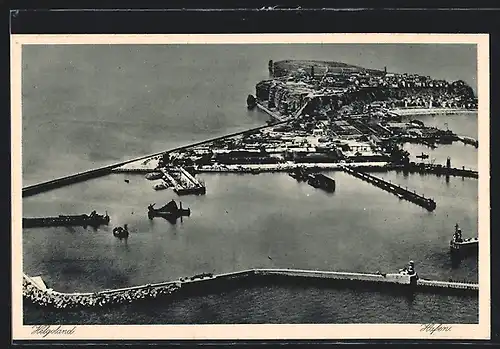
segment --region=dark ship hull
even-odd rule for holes
[[[193,194],[198,195],[202,195],[206,194],[206,187],[204,186],[198,186],[200,187],[188,188],[175,188],[174,191],[177,195],[181,196],[182,195],[188,195]]]
[[[119,227],[115,227],[113,230],[113,235],[118,238],[123,239],[128,238],[129,234],[129,232],[127,228]]]
[[[81,215],[60,215],[57,217],[31,218],[23,218],[23,228],[43,227],[66,226],[77,226],[88,227],[86,226],[96,227],[109,224],[110,219],[108,215],[100,215],[96,214],[92,215],[83,214]]]
[[[302,168],[298,168],[293,171],[287,174],[291,177],[297,180],[298,181],[306,181],[308,180],[308,176],[309,174],[307,170]]]
[[[328,192],[334,192],[336,187],[336,185],[335,181],[331,178],[320,173],[315,173],[317,174],[312,174],[308,176],[308,183],[315,188],[323,189],[324,190]]]
[[[186,216],[190,216],[190,208],[184,209],[182,207],[182,203],[179,208],[173,200],[167,204],[159,209],[154,209],[153,205],[148,206],[148,217],[150,220],[156,217],[160,217],[166,219],[170,221],[174,221],[181,217]]]
[[[247,108],[250,110],[254,109],[256,107],[257,103],[256,98],[252,95],[248,95],[247,100]]]
[[[159,217],[167,219],[176,219],[182,216],[190,216],[190,209],[184,209],[174,212],[167,212],[149,211],[148,214],[148,218],[151,219],[156,218],[154,217]]]

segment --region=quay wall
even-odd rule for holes
[[[199,173],[224,173],[228,172],[233,173],[242,173],[255,171],[262,172],[285,172],[299,168],[305,168],[317,170],[334,171],[343,170],[342,167],[346,165],[355,168],[360,171],[375,172],[401,171],[411,173],[429,174],[473,178],[478,178],[478,171],[465,169],[441,167],[434,165],[424,164],[406,165],[397,165],[386,162],[362,162],[358,163],[292,163],[270,164],[252,164],[216,165],[214,166],[210,165],[196,166],[195,171]]]
[[[447,115],[467,113],[467,114],[472,113],[476,113],[479,111],[476,109],[448,108],[397,108],[395,109],[390,109],[389,111],[396,114],[400,116],[408,116],[431,115]]]
[[[255,170],[259,170],[261,172],[286,172],[300,167],[312,169],[325,170],[342,170],[342,166],[346,164],[341,163],[287,163],[283,164],[255,164],[212,166],[201,166],[195,167],[195,170],[200,173],[205,172],[243,172]],[[364,162],[362,163],[349,163],[348,165],[359,169],[387,171],[389,163],[385,162]]]
[[[34,303],[43,306],[49,306],[57,308],[89,307],[129,303],[135,301],[156,298],[160,296],[173,294],[184,288],[188,291],[203,292],[219,288],[250,286],[257,284],[264,284],[286,282],[294,284],[303,282],[309,286],[313,281],[329,287],[341,286],[354,287],[377,287],[398,288],[414,292],[448,292],[457,291],[461,293],[468,290],[468,293],[477,294],[479,288],[478,284],[438,281],[419,279],[416,284],[411,284],[409,275],[394,273],[385,274],[379,273],[374,274],[364,273],[290,269],[249,269],[240,271],[194,278],[181,278],[177,280],[96,292],[84,292],[64,293],[45,288],[42,282],[37,282],[27,275],[23,273],[23,296]],[[203,287],[198,287],[201,282]]]

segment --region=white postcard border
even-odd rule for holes
[[[455,339],[490,339],[490,259],[489,144],[489,34],[398,34],[222,34],[138,35],[11,35],[11,117],[12,215],[12,334],[14,340],[43,339],[61,340],[142,339],[147,340],[176,339]],[[124,325],[116,326],[94,325],[79,325],[69,334],[50,334],[44,337],[36,333],[35,327],[22,325],[22,203],[21,190],[22,186],[21,121],[21,54],[23,45],[71,44],[224,44],[326,43],[342,43],[359,44],[363,43],[466,44],[476,44],[478,52],[478,87],[479,105],[478,109],[479,157],[478,201],[479,217],[478,227],[480,240],[479,251],[479,324],[463,324],[441,325],[451,330],[431,333],[423,330],[423,324],[335,324],[273,325],[269,324],[255,325]],[[66,330],[75,326],[65,325]]]

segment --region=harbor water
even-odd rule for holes
[[[394,272],[412,258],[420,276],[429,279],[477,282],[477,258],[464,259],[458,266],[451,263],[448,246],[455,224],[459,223],[466,237],[477,233],[477,179],[400,174],[395,172],[375,174],[436,200],[437,208],[431,212],[341,172],[329,172],[337,184],[335,193],[329,194],[297,181],[285,174],[200,174],[207,187],[207,195],[178,197],[172,190],[155,191],[143,175],[113,174],[23,199],[23,217],[36,217],[108,211],[111,225],[96,229],[76,227],[23,229],[23,269],[28,275],[41,276],[48,286],[59,291],[92,291],[157,282],[205,272],[219,273],[250,268],[290,268],[370,272]],[[267,76],[267,58],[263,48],[227,47],[211,50],[197,47],[78,47],[28,48],[23,57],[23,186],[105,164],[263,124],[268,116],[257,111],[248,111],[245,106],[246,95],[254,91],[254,84]],[[24,323],[146,324],[151,323],[201,324],[206,323],[368,323],[372,322],[415,323],[475,323],[479,320],[477,298],[427,294],[402,295],[389,292],[346,290],[316,287],[268,285],[147,303],[127,305],[112,309],[57,312],[24,304]],[[450,155],[453,167],[477,168],[477,148],[455,143],[433,150],[417,145],[407,145],[412,154],[429,153],[429,161],[443,164]],[[174,225],[160,218],[147,220],[147,205],[154,203],[160,206],[173,199],[182,201],[183,207],[191,209],[191,215]],[[477,114],[418,117],[425,122],[446,123],[454,132],[474,137],[477,129]],[[112,234],[113,226],[128,224],[130,232],[128,240],[117,240]],[[289,54],[287,49],[276,46],[274,54]]]

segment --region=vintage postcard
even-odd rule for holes
[[[486,339],[490,337],[489,116],[489,35],[356,34],[246,35],[12,35],[12,249],[13,339],[59,340],[134,339]]]

